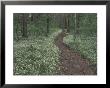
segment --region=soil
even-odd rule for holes
[[[61,33],[56,37],[55,42],[56,46],[58,47],[61,52],[60,55],[60,60],[59,58],[60,62],[59,66],[60,70],[58,74],[61,75],[96,75],[96,74],[92,68],[90,66],[90,62],[86,59],[82,58],[80,54],[75,52],[73,51],[75,50],[73,50],[68,46],[64,43],[63,42],[63,38],[67,35],[63,32]]]

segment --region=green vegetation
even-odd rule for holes
[[[63,30],[59,29],[57,22],[53,19],[51,18],[54,18],[54,14],[43,14],[37,13],[39,14],[31,13],[15,13],[14,16],[14,53],[14,75],[52,75],[57,74],[57,72],[59,68],[58,66],[59,62],[59,54],[60,52],[58,48],[54,43],[54,40],[58,34]]]
[[[15,64],[14,69],[15,69],[14,74],[17,75],[51,75],[56,74],[58,68],[57,65],[59,62],[59,55],[60,51],[59,51],[58,47],[56,47],[54,43],[54,38],[62,31],[60,30],[52,34],[45,38],[46,37],[43,37],[39,36],[39,37],[33,40],[32,38],[28,38],[27,40],[22,40],[18,42],[14,42],[14,66]]]
[[[56,75],[58,72],[60,68],[59,65],[60,61],[59,60],[60,58],[59,53],[61,53],[60,49],[55,45],[55,41],[54,41],[58,35],[58,34],[62,32],[67,34],[68,35],[64,37],[63,41],[71,48],[82,55],[83,56],[91,61],[91,63],[96,64],[97,64],[97,15],[94,13],[14,13],[13,17],[14,19],[14,34],[14,44],[13,46],[14,50],[13,55],[14,53],[14,75]]]
[[[97,28],[96,24],[97,24],[96,14],[78,14],[80,15],[79,20],[81,21],[79,21],[80,23],[78,24],[79,28],[77,28],[78,32],[74,32],[73,30],[73,32],[68,34],[64,39],[63,41],[74,50],[82,55],[83,57],[88,59],[93,64],[97,64],[97,35],[96,37],[97,33]],[[86,16],[83,16],[84,15]]]
[[[94,64],[98,63],[97,62],[97,50],[96,37],[86,37],[82,35],[80,36],[82,37],[77,36],[77,37],[74,41],[74,39],[73,35],[69,35],[64,38],[64,43],[65,43],[70,46],[74,51],[75,49],[77,53],[78,52],[83,56],[86,58],[87,58]]]

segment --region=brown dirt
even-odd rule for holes
[[[87,59],[83,59],[80,54],[77,53],[70,49],[67,45],[63,43],[63,37],[64,37],[67,35],[63,32],[61,33],[56,37],[55,41],[56,47],[57,45],[60,51],[61,51],[60,56],[60,62],[59,66],[60,68],[60,72],[57,74],[64,75],[94,75],[94,73],[92,69],[90,68],[89,64],[90,64],[88,60]]]

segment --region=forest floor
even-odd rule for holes
[[[60,65],[59,63],[60,70],[58,74],[61,75],[94,75],[95,74],[93,70],[92,70],[90,66],[90,62],[86,59],[82,58],[81,55],[75,52],[73,51],[75,50],[70,49],[69,46],[68,46],[64,43],[63,42],[63,38],[67,35],[63,32],[62,32],[56,37],[55,41],[56,47],[57,45],[60,51],[61,51],[60,56],[60,60],[59,58],[60,62]]]

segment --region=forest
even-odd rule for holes
[[[95,13],[14,13],[13,16],[13,74],[16,75],[97,75],[97,14]]]

